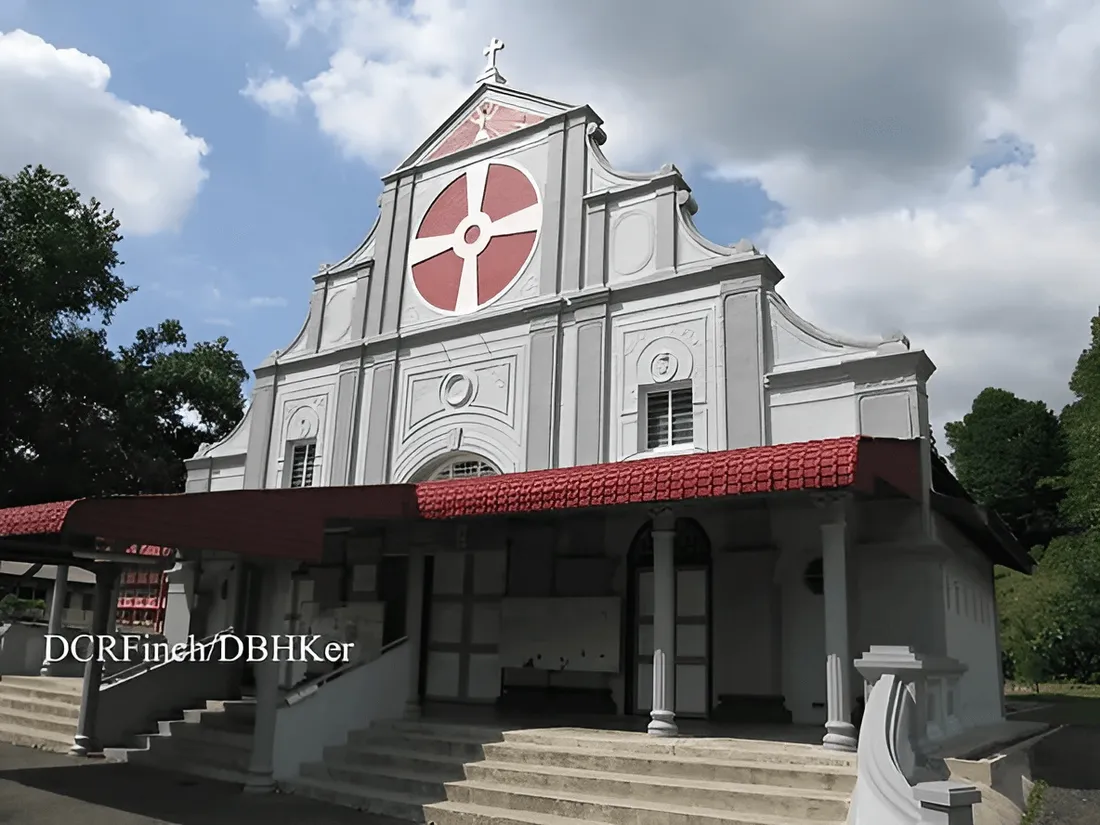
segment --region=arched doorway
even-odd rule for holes
[[[674,551],[676,574],[676,714],[685,717],[707,717],[711,706],[711,681],[710,670],[711,648],[711,544],[705,529],[693,518],[677,518]],[[635,534],[628,553],[629,579],[627,636],[626,643],[628,667],[626,707],[634,714],[648,713],[652,706],[653,608],[653,564],[652,521],[647,521]]]

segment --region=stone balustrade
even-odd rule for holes
[[[854,664],[865,680],[867,700],[860,731],[858,750],[858,776],[847,825],[973,825],[973,806],[982,800],[980,791],[973,786],[947,781],[948,771],[942,760],[928,757],[927,748],[960,728],[955,710],[957,683],[966,668],[955,660],[923,656],[906,647],[874,646]]]

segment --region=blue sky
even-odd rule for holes
[[[490,36],[506,41],[500,68],[512,85],[573,103],[590,103],[605,119],[608,157],[623,169],[646,170],[675,161],[695,190],[702,233],[721,244],[752,238],[787,275],[779,290],[797,312],[825,329],[866,337],[901,331],[939,367],[928,389],[936,422],[959,418],[982,387],[999,386],[1058,407],[1069,399],[1065,384],[1100,301],[1100,251],[1100,5],[1079,0],[978,0],[949,4],[840,0],[796,14],[774,0],[700,0],[678,5],[659,0],[563,0],[540,4],[500,0],[0,0],[0,174],[37,161],[70,176],[79,189],[117,207],[125,231],[123,277],[140,288],[113,324],[114,341],[124,343],[138,327],[176,316],[194,341],[226,334],[249,368],[292,339],[302,323],[316,267],[351,252],[374,221],[380,176],[423,140],[470,90]],[[283,91],[280,100],[242,93],[253,87]]]
[[[373,222],[381,176],[391,169],[346,156],[309,118],[275,119],[240,94],[250,72],[277,64],[281,73],[305,79],[324,68],[328,57],[318,38],[305,38],[298,48],[287,51],[283,32],[244,2],[135,3],[128,0],[38,0],[14,5],[0,1],[0,31],[22,28],[61,48],[74,48],[102,59],[111,67],[110,91],[122,99],[172,114],[210,145],[203,164],[210,174],[180,229],[145,237],[127,237],[122,246],[124,278],[139,289],[112,323],[111,334],[116,344],[129,340],[134,330],[167,317],[179,317],[193,341],[226,334],[250,370],[271,351],[288,344],[304,320],[313,275],[320,263],[337,260],[353,250]],[[700,214],[700,227],[729,242],[760,234],[769,202],[756,185],[732,186],[699,177],[695,196],[708,208]],[[27,164],[40,160],[27,152]],[[439,110],[440,122],[451,112]]]

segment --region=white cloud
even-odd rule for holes
[[[65,175],[83,195],[96,197],[115,212],[128,234],[143,235],[177,227],[189,210],[208,174],[201,163],[209,148],[201,138],[191,135],[177,118],[119,98],[108,90],[111,73],[104,61],[74,49],[60,49],[32,34],[17,30],[0,34],[0,134],[0,174],[13,174],[26,165],[40,164]]]
[[[607,119],[608,151],[618,163],[651,167],[671,159],[696,176],[755,180],[783,208],[784,222],[761,240],[788,277],[781,289],[811,321],[859,333],[901,329],[940,366],[929,392],[938,423],[959,416],[982,387],[995,384],[1058,406],[1066,400],[1066,384],[1100,297],[1100,7],[1092,0],[975,0],[965,3],[883,3],[879,0],[843,0],[791,9],[768,0],[695,0],[690,14],[660,0],[568,0],[539,4],[494,0],[256,0],[260,12],[284,25],[291,46],[310,33],[331,43],[329,67],[302,85],[322,129],[347,153],[385,168],[413,149],[470,89],[481,64],[479,45],[494,34],[507,42],[500,68],[513,85],[576,103],[590,103]],[[975,185],[971,163],[1008,134],[1027,148],[1017,164],[986,172]]]
[[[278,117],[290,117],[296,112],[302,93],[286,76],[271,76],[261,78],[250,78],[240,94],[252,100],[271,114]]]

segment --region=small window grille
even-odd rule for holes
[[[293,447],[291,472],[289,487],[294,488],[309,487],[313,486],[316,445],[315,441],[298,444]]]
[[[448,480],[492,476],[499,474],[496,468],[484,461],[477,459],[459,459],[445,464],[432,475],[432,480]]]
[[[647,394],[647,420],[646,425],[647,449],[693,444],[693,404],[692,389],[688,387],[676,390],[651,392]]]

